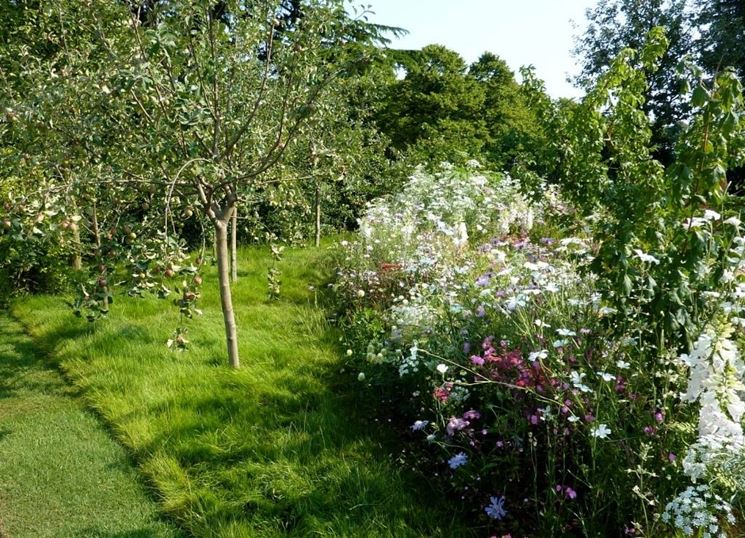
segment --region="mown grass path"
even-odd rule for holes
[[[188,324],[192,348],[185,352],[169,351],[164,343],[179,322],[177,309],[166,301],[117,297],[109,317],[92,326],[73,317],[59,297],[34,297],[13,304],[13,312],[42,346],[138,463],[140,471],[159,493],[160,507],[190,535],[203,537],[428,537],[469,535],[453,510],[421,477],[404,471],[396,461],[397,446],[392,432],[378,421],[364,401],[357,378],[344,370],[344,359],[338,347],[338,334],[326,319],[327,312],[318,307],[309,285],[321,286],[331,271],[324,249],[288,249],[281,264],[283,290],[278,302],[267,299],[267,270],[273,262],[267,248],[241,251],[239,281],[234,289],[242,368],[236,371],[227,366],[223,326],[214,269],[206,270],[201,305],[204,315]]]
[[[138,477],[122,447],[116,444],[93,415],[85,410],[71,388],[64,381],[58,372],[45,364],[30,338],[24,334],[19,324],[0,311],[0,536],[11,538],[117,537],[121,538],[177,536],[175,532],[157,518],[157,504],[146,496]]]

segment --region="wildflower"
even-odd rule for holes
[[[449,467],[454,470],[466,464],[468,460],[467,456],[464,452],[460,452],[449,459],[448,462]]]
[[[617,362],[616,360],[616,366],[620,369],[627,369],[630,367],[630,363],[627,362],[622,360],[618,360]]]
[[[639,249],[634,249],[635,254],[638,259],[645,263],[649,263],[657,265],[660,263],[658,259],[651,255],[645,253]]]
[[[437,365],[436,369],[439,373],[444,374],[447,372],[448,368],[448,366],[444,364],[441,363]]]
[[[359,290],[358,290],[356,294],[358,298],[363,298],[365,295],[365,291],[361,289]]]
[[[420,431],[422,430],[428,425],[429,421],[425,420],[418,420],[414,422],[414,423],[411,427],[412,432],[413,431]]]
[[[723,222],[726,224],[731,225],[735,227],[739,227],[741,223],[740,219],[736,217],[730,217]]]
[[[478,420],[480,417],[480,413],[477,411],[472,409],[464,413],[463,418],[466,420]]]
[[[611,432],[611,429],[605,424],[601,423],[591,431],[591,436],[602,439],[606,439]]]
[[[654,413],[654,417],[657,423],[663,423],[665,419],[665,415],[663,411],[662,410],[658,410]]]
[[[479,366],[482,366],[485,362],[483,357],[477,355],[473,355],[470,359],[472,364]]]
[[[560,328],[555,331],[561,336],[564,337],[571,337],[576,336],[576,332],[565,328]]]
[[[653,436],[657,433],[657,428],[652,426],[645,426],[643,430],[646,435],[649,436]]]
[[[449,436],[454,436],[455,432],[460,431],[464,429],[469,425],[469,421],[459,418],[455,417],[451,417],[448,422],[446,429]]]
[[[547,358],[548,354],[549,353],[545,350],[541,350],[536,352],[531,352],[528,356],[528,361],[533,362],[537,360],[539,360]]]
[[[615,376],[611,374],[606,372],[598,371],[597,374],[599,376],[606,382],[613,381],[615,380]]]
[[[357,377],[358,381],[362,382],[366,380],[365,379],[366,377],[364,372],[360,372]]]
[[[706,220],[720,220],[721,218],[721,214],[715,211],[708,209],[706,209],[704,213],[704,217],[702,217]]]
[[[546,323],[539,319],[535,319],[534,323],[537,327],[541,327],[550,328],[550,325]]]
[[[486,506],[485,511],[488,516],[493,519],[501,520],[507,515],[507,511],[505,510],[504,505],[505,500],[503,496],[491,496],[490,499],[490,504]]]

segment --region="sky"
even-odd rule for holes
[[[567,75],[579,72],[571,53],[574,35],[581,33],[584,24],[586,8],[595,6],[597,0],[362,0],[375,13],[369,16],[371,22],[405,28],[410,32],[407,36],[393,40],[390,46],[399,49],[418,49],[428,44],[437,43],[456,51],[469,63],[475,61],[486,50],[502,57],[516,74],[520,66],[532,64],[536,67],[537,75],[545,81],[548,93],[553,97],[578,97],[582,93],[566,81]]]

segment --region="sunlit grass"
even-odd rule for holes
[[[338,337],[315,302],[315,294],[308,286],[322,286],[329,268],[323,268],[324,249],[289,249],[281,265],[283,290],[280,301],[268,301],[266,273],[272,258],[267,249],[251,249],[241,252],[239,280],[234,293],[243,368],[236,372],[228,368],[214,269],[206,275],[200,307],[205,315],[189,324],[190,351],[170,352],[164,343],[179,322],[177,308],[156,299],[120,299],[113,306],[110,318],[92,326],[74,318],[58,297],[36,297],[14,304],[13,311],[51,355],[131,453],[160,498],[162,510],[196,536],[459,536],[467,534],[442,499],[421,478],[403,473],[394,462],[390,435],[363,411],[355,380],[340,372],[344,365],[337,346]]]
[[[45,365],[33,343],[23,332],[19,325],[0,312],[0,536],[16,538],[48,538],[122,536],[136,538],[176,536],[176,532],[157,518],[156,506],[147,496],[124,450],[111,439],[95,416],[84,410],[74,393],[57,372]]]

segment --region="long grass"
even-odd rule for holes
[[[5,313],[0,313],[0,536],[14,538],[119,537],[172,537],[179,533],[158,519],[156,506],[147,496],[124,450],[112,440],[95,416],[84,410],[72,387],[68,386],[57,372],[45,365],[32,342],[17,322],[11,321]]]
[[[358,395],[356,380],[345,374],[337,336],[308,286],[321,287],[327,275],[323,249],[289,249],[281,263],[283,289],[280,301],[268,301],[266,275],[271,259],[268,250],[255,248],[241,251],[239,281],[233,290],[243,367],[236,372],[228,368],[214,269],[206,274],[201,303],[205,315],[189,324],[190,351],[168,351],[164,342],[179,322],[176,308],[156,299],[121,299],[114,304],[109,318],[93,325],[73,318],[59,297],[35,297],[13,304],[13,311],[129,451],[156,492],[163,511],[193,536],[338,536],[351,537],[468,536],[457,516],[423,478],[408,474],[394,463],[395,441],[370,414]]]

